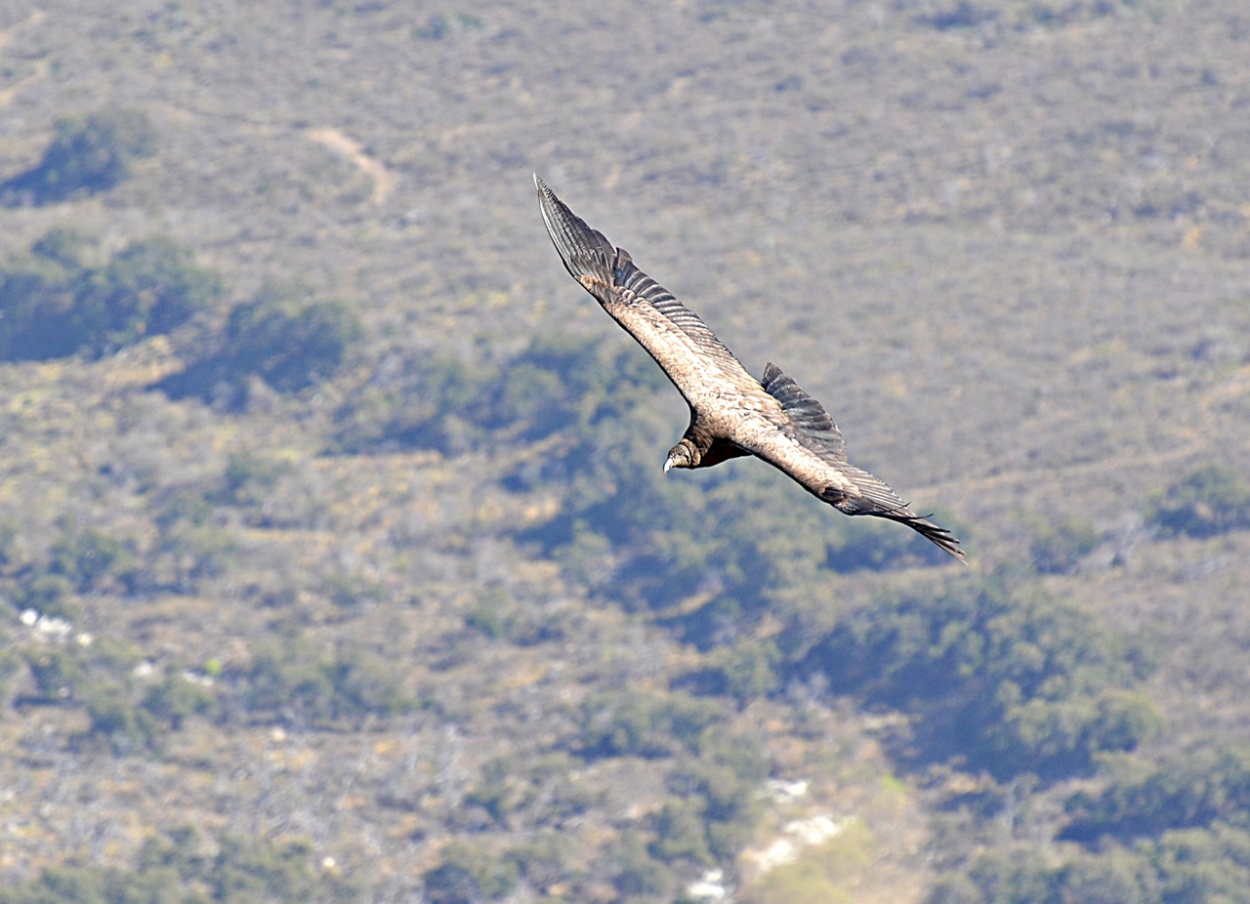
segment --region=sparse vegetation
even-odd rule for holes
[[[1096,527],[1088,522],[1077,518],[1068,518],[1056,524],[1041,522],[1037,524],[1030,550],[1035,568],[1042,574],[1070,574],[1076,569],[1082,559],[1097,548],[1102,538]]]
[[[278,844],[265,840],[254,843],[229,836],[205,839],[192,827],[179,827],[163,837],[153,838],[142,847],[134,871],[83,864],[68,864],[43,871],[37,878],[0,890],[2,904],[86,904],[156,900],[178,904],[193,904],[200,901],[259,900],[340,904],[359,900],[360,888],[331,874],[320,872],[313,866],[311,846],[304,842]]]
[[[1247,585],[1250,134],[1241,126],[1248,27],[1238,4],[1025,0],[769,6],[726,0],[623,6],[407,10],[388,2],[257,5],[241,18],[183,2],[113,14],[73,0],[1,17],[6,221],[0,258],[0,901],[490,901],[693,904],[725,894],[739,901],[1183,902],[1246,900]],[[528,193],[533,169],[705,319],[756,375],[772,359],[829,406],[855,458],[968,541],[972,568],[961,569],[902,526],[839,516],[755,461],[662,477],[663,454],[685,428],[686,407],[651,362],[560,270]]]

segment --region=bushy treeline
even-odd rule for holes
[[[430,448],[452,455],[489,445],[498,447],[516,441],[535,442],[576,427],[569,442],[578,443],[583,427],[620,420],[627,414],[652,404],[665,379],[649,360],[622,346],[574,336],[539,337],[518,355],[498,361],[485,355],[477,360],[437,352],[411,361],[390,357],[379,363],[371,380],[350,396],[337,414],[336,441],[341,452],[365,452],[399,448]],[[551,460],[522,466],[510,478],[518,487],[546,479],[569,476],[561,469],[574,450],[561,450]]]
[[[0,361],[43,360],[80,353],[97,359],[150,336],[170,333],[199,313],[212,310],[225,291],[224,279],[214,270],[196,264],[192,251],[161,235],[134,241],[109,258],[94,238],[71,228],[57,227],[35,242],[27,253],[12,257],[0,267]],[[186,350],[189,366],[161,382],[158,387],[176,398],[196,396],[227,408],[239,408],[248,400],[251,381],[260,380],[279,393],[295,393],[333,375],[363,332],[358,316],[340,301],[320,298],[303,284],[273,282],[230,309],[223,326]]]
[[[173,398],[197,397],[231,411],[244,407],[252,396],[254,379],[281,393],[296,393],[332,376],[344,361],[351,347],[364,336],[360,320],[350,308],[337,300],[317,298],[310,288],[298,282],[270,282],[261,287],[256,294],[232,308],[223,327],[191,354],[188,367],[160,382],[159,387]]]
[[[71,640],[72,625],[63,622],[60,636],[22,647],[19,654],[9,657],[1,670],[13,674],[25,673],[13,687],[16,705],[58,706],[80,708],[88,715],[88,727],[71,738],[78,749],[94,749],[121,755],[163,752],[169,733],[180,730],[190,717],[214,718],[219,712],[219,696],[204,676],[197,677],[172,665],[159,674],[146,676],[142,659],[132,647],[111,640],[75,633]]]
[[[0,185],[0,194],[11,203],[45,204],[71,200],[79,196],[100,193],[113,188],[131,176],[136,161],[155,155],[158,135],[150,117],[141,110],[113,107],[85,114],[61,118],[54,123],[54,137],[35,166]]]
[[[352,394],[337,414],[337,447],[345,452],[428,447],[450,455],[481,448],[498,452],[500,486],[514,493],[556,489],[563,504],[548,521],[516,530],[515,537],[561,564],[570,579],[626,607],[661,612],[682,609],[669,620],[684,638],[705,647],[732,642],[768,609],[781,589],[828,580],[828,570],[882,569],[942,563],[943,553],[900,526],[849,523],[755,461],[731,463],[709,473],[662,475],[663,455],[685,427],[685,412],[659,370],[643,353],[626,344],[559,336],[538,339],[513,358],[475,362],[439,355],[415,362],[383,361],[370,381]],[[520,453],[510,462],[504,453],[514,448]],[[702,606],[683,605],[701,597]]]
[[[7,360],[43,360],[82,352],[97,358],[149,336],[168,333],[220,297],[224,287],[219,274],[196,264],[191,251],[164,237],[136,240],[105,261],[93,239],[70,228],[55,228],[33,244],[29,253],[8,260],[0,271],[0,358]]]
[[[1059,865],[1048,862],[1033,852],[1010,851],[983,855],[966,875],[942,878],[928,898],[928,904],[1102,904],[1250,904],[1250,832],[1218,822],[1210,828],[1169,831],[1130,847],[1112,846],[1099,853],[1082,853]]]
[[[1099,752],[1131,750],[1160,728],[1160,715],[1147,699],[1131,689],[1150,667],[1147,655],[1099,626],[1089,613],[1046,595],[1036,584],[1000,575],[985,580],[963,576],[941,584],[918,586],[882,596],[842,617],[831,632],[817,642],[800,666],[826,675],[832,690],[913,713],[919,720],[918,734],[925,757],[962,756],[970,767],[1004,778],[1027,772],[1056,778],[1088,770]]]
[[[1125,769],[1099,794],[1080,793],[1069,799],[1066,808],[1071,820],[1061,837],[1089,843],[1109,836],[1125,842],[1144,836],[1157,836],[1169,830],[1209,826],[1219,821],[1250,832],[1250,749],[1194,749],[1168,758],[1147,771]]]
[[[1165,536],[1210,537],[1230,531],[1250,529],[1250,482],[1223,464],[1209,464],[1191,471],[1155,497],[1147,507],[1147,519]]]
[[[405,670],[363,649],[348,646],[323,653],[299,636],[260,648],[248,664],[225,670],[216,662],[204,663],[204,671],[194,671],[171,663],[154,675],[134,648],[101,639],[84,643],[67,637],[61,642],[43,642],[25,646],[19,654],[0,661],[0,676],[13,686],[16,704],[81,708],[88,715],[88,727],[75,738],[78,745],[124,755],[164,752],[168,737],[194,718],[213,721],[287,725],[307,729],[359,726],[366,719],[387,717],[411,711],[419,704],[404,688]],[[16,683],[6,680],[24,671]]]
[[[1079,792],[1066,801],[1069,822],[1059,838],[1083,843],[1087,850],[1056,865],[1033,854],[1013,850],[981,856],[965,874],[942,879],[930,899],[931,904],[1064,904],[1075,901],[1126,904],[1189,904],[1193,902],[1250,902],[1250,752],[1242,747],[1178,751],[1150,767],[1123,757],[1101,793]]]
[[[133,870],[72,863],[46,869],[36,878],[0,889],[0,904],[145,904],[152,901],[167,904],[201,904],[205,902],[315,902],[319,904],[341,904],[363,900],[363,891],[358,885],[318,868],[311,845],[300,842],[280,844],[261,838],[242,839],[228,835],[206,840],[195,828],[185,827],[148,840],[141,849]]]
[[[388,660],[361,649],[342,648],[329,652],[320,652],[304,639],[296,637],[263,647],[255,654],[249,667],[234,674],[225,675],[249,720],[315,728],[347,724],[358,725],[371,716],[385,717],[413,710],[417,702],[402,688],[406,670]]]
[[[500,827],[522,820],[553,829],[578,818],[591,806],[603,807],[603,801],[589,799],[570,778],[579,760],[590,763],[622,757],[639,757],[665,764],[663,796],[656,811],[642,821],[621,820],[621,840],[607,851],[608,863],[578,863],[570,856],[555,830],[534,843],[491,853],[471,844],[456,844],[444,849],[441,861],[424,875],[426,898],[453,904],[502,898],[512,894],[522,879],[539,893],[559,884],[566,889],[562,897],[593,875],[611,875],[620,897],[673,895],[680,878],[713,864],[732,862],[752,836],[762,812],[760,786],[767,774],[767,762],[755,739],[728,731],[724,705],[678,692],[608,691],[588,698],[579,708],[577,733],[560,750],[529,764],[506,755],[486,762],[477,783],[465,794],[463,818],[471,822],[475,810]]]
[[[652,363],[627,345],[563,338],[539,340],[511,359],[473,366],[452,357],[384,367],[338,413],[342,448],[427,447],[453,454],[475,448],[503,452],[512,445],[537,444],[542,453],[504,462],[501,484],[515,493],[558,487],[563,503],[552,518],[515,534],[561,564],[569,579],[628,608],[651,611],[686,640],[710,652],[702,667],[676,681],[687,690],[733,697],[740,704],[816,672],[825,676],[832,691],[913,713],[921,757],[934,761],[954,757],[1003,779],[1032,772],[1050,780],[1090,772],[1102,753],[1131,750],[1159,730],[1160,714],[1135,687],[1150,668],[1150,655],[1102,627],[1093,615],[1044,593],[1035,575],[1069,573],[1103,538],[1091,524],[1078,520],[1034,524],[1032,567],[983,579],[968,575],[881,592],[838,618],[831,630],[812,638],[806,611],[832,592],[839,573],[941,562],[941,552],[895,524],[856,522],[837,516],[751,462],[726,465],[707,474],[663,478],[658,464],[684,424],[683,412],[664,408],[667,385]],[[623,708],[589,749],[645,754],[673,741],[667,732],[641,728],[651,717],[635,706]],[[766,613],[791,627],[770,641],[754,638],[751,627]]]

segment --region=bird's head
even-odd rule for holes
[[[670,450],[664,465],[664,471],[666,475],[671,468],[693,468],[697,466],[701,456],[691,442],[684,438]]]

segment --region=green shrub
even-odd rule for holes
[[[235,501],[229,498],[241,488],[230,484],[230,465],[216,491],[200,486],[174,486],[158,492],[152,504],[153,519],[159,531],[159,540],[151,555],[152,567],[145,571],[145,576],[163,581],[162,588],[185,593],[193,591],[200,579],[220,576],[232,565],[238,553],[238,542],[233,532],[215,515],[217,508],[214,501]]]
[[[486,900],[495,900],[508,896],[515,887],[518,875],[517,865],[512,860],[493,856],[482,849],[465,843],[451,843],[442,850],[440,863],[423,875],[425,899],[430,904],[474,904]]]
[[[1081,519],[1071,518],[1056,524],[1040,522],[1037,526],[1030,548],[1034,566],[1039,572],[1046,574],[1068,574],[1075,570],[1081,559],[1096,549],[1101,540],[1100,532],[1090,523]]]
[[[431,13],[422,26],[413,26],[411,30],[414,37],[435,41],[463,31],[481,28],[483,23],[478,17],[468,13],[457,11]]]
[[[302,286],[271,284],[262,288],[252,300],[238,305],[232,310],[225,328],[225,339],[231,363],[244,373],[257,375],[280,392],[296,392],[332,375],[343,361],[349,347],[363,336],[360,320],[349,308],[337,301],[312,299]]]
[[[466,626],[479,631],[486,636],[497,640],[511,637],[515,633],[518,617],[516,607],[504,588],[496,586],[481,589],[474,604],[465,621]]]
[[[637,833],[627,832],[615,849],[616,870],[612,883],[624,901],[643,900],[668,900],[676,883],[676,878],[666,865],[653,857]]]
[[[506,851],[506,857],[515,864],[530,885],[542,892],[583,874],[586,866],[578,863],[570,833],[550,828],[543,828],[527,836],[518,844]]]
[[[1146,519],[1164,536],[1184,535],[1194,537],[1207,537],[1250,527],[1250,485],[1231,469],[1222,465],[1212,464],[1194,470],[1153,499],[1146,508]]]
[[[1118,904],[1189,904],[1193,902],[1220,902],[1224,904],[1250,904],[1250,833],[1218,823],[1209,828],[1167,832],[1156,840],[1141,842],[1130,849],[1111,844],[1099,853],[1082,853],[1056,865],[1032,852],[1002,851],[981,855],[966,875],[952,875],[939,882],[928,900],[929,904]]]
[[[247,449],[229,455],[218,489],[212,494],[213,500],[219,503],[238,506],[261,505],[269,496],[280,479],[291,471],[291,464],[284,459],[253,453]]]
[[[156,718],[145,709],[133,705],[119,688],[106,686],[95,687],[85,704],[90,721],[87,736],[101,739],[108,743],[115,754],[120,756],[136,751],[160,752],[161,746],[161,728]]]
[[[341,648],[330,654],[318,653],[306,639],[296,637],[264,647],[256,653],[250,668],[242,676],[244,705],[255,717],[313,727],[329,726],[341,721],[358,724],[370,717],[386,717],[410,711],[416,703],[402,688],[404,672],[387,659],[352,648]]]
[[[645,378],[621,351],[609,352],[603,343],[558,336],[537,338],[528,349],[504,364],[487,361],[470,363],[460,358],[437,354],[408,362],[384,361],[372,381],[357,391],[336,414],[338,443],[345,452],[398,447],[434,448],[450,455],[487,444],[515,439],[537,440],[575,425],[584,424],[620,410],[619,406],[638,395],[628,389],[634,381]],[[541,476],[527,469],[513,476],[513,488],[522,488]]]
[[[1210,826],[1217,820],[1250,832],[1250,749],[1213,750],[1204,748],[1171,757],[1144,774],[1121,775],[1099,794],[1079,793],[1069,799],[1065,807],[1072,820],[1061,835],[1066,839],[1090,842],[1107,835],[1123,840],[1144,836],[1159,836],[1168,830]]]
[[[245,839],[224,835],[208,843],[194,828],[182,828],[146,841],[132,870],[71,862],[44,870],[34,879],[10,882],[0,890],[0,904],[202,904],[207,901],[258,902],[262,901],[321,904],[362,900],[361,889],[347,881],[315,868],[311,846],[305,842],[276,843],[262,838]]]
[[[186,720],[193,716],[210,717],[216,713],[218,700],[212,691],[188,679],[180,669],[171,666],[160,681],[137,689],[125,687],[110,681],[93,681],[87,693],[85,704],[90,723],[84,737],[102,739],[119,756],[137,752],[161,753],[167,734],[183,729]]]
[[[891,593],[849,613],[811,651],[800,668],[821,670],[835,690],[906,710],[918,716],[918,739],[927,758],[965,755],[971,764],[1002,778],[1029,771],[1056,777],[1086,770],[1100,751],[1131,749],[1158,730],[1160,718],[1150,702],[1125,690],[1149,667],[1141,652],[1100,628],[1086,612],[1047,596],[1039,589],[1001,575],[985,580],[965,576],[931,587]]]
[[[174,398],[195,397],[235,410],[245,407],[251,395],[250,381],[257,378],[281,393],[296,393],[332,376],[343,363],[351,347],[363,337],[363,328],[357,315],[341,302],[313,298],[310,289],[298,283],[268,283],[254,297],[233,307],[222,331],[207,344],[204,353],[189,364],[186,369],[161,381],[157,386]]]
[[[102,352],[108,347],[127,344],[147,335],[168,333],[207,306],[222,293],[222,281],[217,272],[196,266],[191,251],[161,235],[131,243],[85,283],[76,300],[74,317],[84,333],[103,336],[106,342],[94,344],[93,351]]]
[[[481,781],[465,795],[465,803],[483,808],[496,822],[501,823],[522,804],[525,794],[524,784],[517,774],[519,768],[512,757],[495,757],[482,767]]]
[[[31,251],[36,257],[56,264],[69,271],[84,270],[88,268],[97,252],[98,244],[94,237],[73,227],[54,227],[37,240],[31,247]]]
[[[34,699],[43,703],[62,703],[74,700],[81,688],[86,685],[88,672],[80,651],[72,648],[63,650],[45,647],[27,651],[25,656],[35,687]]]
[[[714,860],[727,862],[733,859],[749,841],[762,811],[758,788],[767,775],[766,761],[756,746],[745,737],[711,732],[696,755],[683,758],[669,776],[667,783],[669,791],[679,797],[702,821],[706,849]],[[669,826],[670,832],[682,827],[680,822]],[[662,844],[657,843],[657,851],[665,849]]]
[[[343,609],[350,609],[371,602],[379,601],[386,598],[386,585],[358,573],[335,570],[322,577],[320,589],[335,605]]]
[[[180,730],[187,719],[193,716],[210,718],[216,713],[218,702],[216,695],[206,687],[187,678],[181,669],[171,668],[166,671],[163,680],[149,687],[142,697],[138,707],[159,723],[173,731]]]
[[[0,357],[9,360],[40,360],[84,352],[97,358],[151,335],[168,333],[212,302],[222,291],[222,281],[216,272],[196,265],[191,251],[162,236],[132,242],[108,262],[97,266],[90,264],[92,240],[71,230],[55,229],[34,244],[31,255],[9,259],[0,275]]]
[[[1147,860],[1126,851],[1114,850],[1101,857],[1079,856],[1059,866],[1050,865],[1034,855],[1014,852],[992,853],[981,857],[973,866],[968,878],[957,884],[948,880],[929,898],[930,904],[965,902],[969,904],[1050,904],[1077,904],[1162,904],[1156,877]]]
[[[116,870],[65,865],[45,869],[37,880],[0,889],[0,904],[111,904],[118,899],[112,893],[122,877]]]
[[[753,700],[770,694],[778,687],[780,679],[778,672],[782,657],[772,641],[760,641],[748,637],[733,645],[719,648],[708,656],[709,664],[680,678],[676,684],[698,694],[725,695],[733,697],[741,708]]]
[[[589,698],[582,704],[577,751],[581,756],[592,759],[619,756],[664,757],[695,749],[708,728],[723,719],[723,715],[714,704],[682,693],[661,694],[620,691],[605,693]]]
[[[157,132],[148,115],[139,109],[108,108],[92,113],[58,119],[54,125],[55,134],[39,163],[30,170],[7,181],[0,190],[11,201],[30,201],[36,204],[54,203],[109,190],[131,177],[135,161],[156,154]]]
[[[668,862],[684,860],[703,865],[711,865],[715,861],[708,843],[707,830],[704,820],[702,801],[696,799],[668,800],[654,820],[656,839],[650,849],[652,854],[659,859]]]
[[[335,446],[338,451],[350,453],[386,451],[403,448],[436,448],[444,451],[461,450],[478,441],[478,435],[463,417],[476,394],[484,390],[483,382],[466,363],[457,358],[432,356],[418,361],[396,366],[403,371],[395,374],[386,373],[395,359],[388,359],[371,382],[355,391],[346,403],[335,412]]]
[[[194,592],[199,579],[219,577],[227,572],[236,562],[239,546],[237,539],[229,529],[212,524],[196,524],[188,522],[176,522],[162,531],[159,552],[167,555],[172,563],[172,590],[185,593]]]
[[[63,536],[52,546],[49,570],[52,574],[62,576],[70,581],[79,593],[87,593],[101,588],[108,579],[126,586],[132,581],[137,568],[138,558],[127,543],[96,528],[77,528],[70,524],[62,524]]]
[[[41,571],[25,574],[15,600],[19,609],[34,609],[42,615],[64,618],[71,621],[80,616],[81,609],[76,601],[74,585],[65,575]]]

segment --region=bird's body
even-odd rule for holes
[[[670,450],[664,469],[709,467],[734,457],[753,455],[778,468],[819,498],[849,515],[874,515],[907,524],[959,560],[965,556],[951,532],[914,513],[883,481],[849,463],[841,433],[825,408],[770,362],[758,381],[691,310],[634,265],[630,256],[580,219],[535,175],[543,220],[567,270],[655,360],[689,403],[691,423],[680,442]]]

